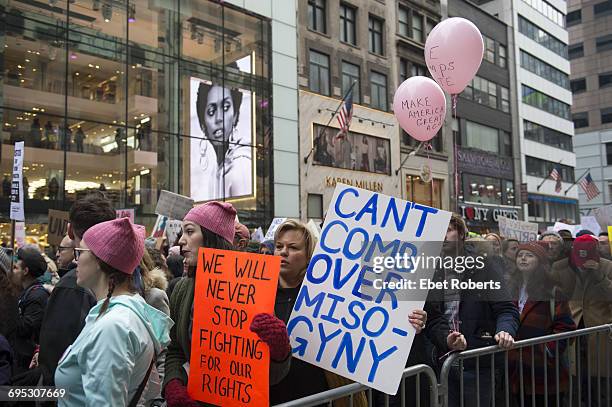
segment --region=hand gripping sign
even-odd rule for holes
[[[378,277],[368,263],[375,252],[390,256],[410,251],[413,256],[424,254],[430,256],[438,256],[452,214],[448,212],[338,183],[334,193],[322,232],[297,298],[288,326],[292,347],[293,356],[345,377],[389,394],[396,394],[415,333],[407,318],[410,312],[423,307],[424,299],[422,291],[418,297],[409,290],[399,302],[395,290],[372,291],[373,281]],[[385,280],[397,280],[402,277],[390,271]],[[413,270],[422,277],[432,278],[432,269],[424,274],[419,270]]]
[[[270,359],[268,346],[254,333],[249,330],[254,316],[260,313],[273,313],[280,265],[280,257],[211,249],[206,248],[199,251],[195,288],[192,342],[188,388],[191,398],[220,406],[248,406],[261,407],[269,405],[269,369]]]

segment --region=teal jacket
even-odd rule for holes
[[[86,324],[79,336],[63,355],[55,374],[55,383],[57,387],[66,389],[66,397],[59,400],[59,406],[108,406],[119,407],[128,405],[145,377],[153,357],[170,343],[169,331],[173,324],[169,317],[149,305],[138,295],[122,295],[111,298],[108,310],[96,321],[104,300],[99,301],[90,311],[86,319]]]

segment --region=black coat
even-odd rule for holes
[[[18,308],[19,312],[14,339],[11,344],[15,355],[15,368],[14,375],[27,370],[34,354],[36,346],[39,342],[39,336],[42,322],[49,295],[40,282],[35,281],[22,292],[18,299]]]
[[[498,268],[491,265],[485,260],[485,268],[481,270],[474,269],[464,271],[463,281],[470,279],[476,283],[489,281],[500,282],[500,289],[460,290],[460,296],[459,313],[458,317],[461,322],[460,331],[465,336],[467,343],[467,349],[474,349],[497,344],[493,337],[500,331],[504,331],[516,338],[520,316],[517,308],[511,299],[505,280]],[[443,303],[444,290],[437,290],[430,292],[430,296]],[[445,277],[443,270],[437,269],[433,279],[438,282],[444,281]],[[490,357],[481,358],[481,366],[490,366]],[[466,366],[471,365],[474,359],[466,362]]]
[[[47,308],[42,325],[40,340],[39,365],[42,370],[45,385],[53,385],[55,371],[59,361],[64,352],[76,339],[84,326],[86,317],[90,309],[97,303],[96,299],[90,291],[76,285],[76,267],[63,276],[55,287],[49,299]]]

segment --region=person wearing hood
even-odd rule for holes
[[[61,359],[55,374],[55,385],[66,390],[66,397],[59,400],[59,406],[127,406],[140,399],[144,388],[151,375],[156,373],[153,368],[156,357],[169,342],[169,331],[173,324],[169,317],[149,305],[134,289],[133,274],[142,258],[144,250],[144,227],[132,224],[127,217],[98,224],[88,229],[75,252],[77,263],[77,283],[93,291],[98,302],[90,311],[86,319],[86,324],[80,334]]]
[[[274,240],[264,240],[264,241],[260,243],[259,253],[261,254],[274,255],[275,247]]]
[[[528,242],[519,246],[516,258],[516,272],[512,279],[513,294],[520,312],[520,322],[516,339],[522,340],[576,330],[567,300],[563,298],[561,291],[550,281],[549,275],[550,265],[547,242]],[[566,364],[562,362],[569,341],[564,340],[538,345],[523,349],[522,361],[518,350],[513,350],[508,354],[513,394],[518,406],[522,397],[526,406],[531,406],[534,397],[538,406],[544,406],[546,397],[549,405],[564,405],[564,394],[569,388],[569,372]],[[557,376],[556,363],[558,363],[558,381]],[[520,381],[523,376],[522,387]]]
[[[23,289],[18,299],[19,316],[17,322],[15,340],[12,344],[15,354],[16,361],[14,374],[18,375],[28,370],[38,344],[42,321],[49,296],[38,278],[44,274],[47,269],[47,264],[39,251],[32,247],[23,247],[18,250],[16,260],[13,265],[13,281]]]
[[[226,250],[233,250],[236,211],[230,203],[211,201],[191,209],[183,219],[181,239],[179,241],[185,261],[188,276],[181,279],[176,285],[170,299],[171,318],[176,322],[170,333],[171,339],[166,358],[166,368],[164,382],[164,396],[169,407],[184,407],[199,406],[198,402],[194,401],[187,392],[187,387],[193,324],[193,305],[195,294],[195,278],[199,249],[203,247]],[[288,373],[290,361],[290,347],[288,333],[283,321],[270,314],[256,314],[250,327],[270,349],[270,363],[269,380],[270,384],[276,384]]]

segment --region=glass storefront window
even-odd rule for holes
[[[407,175],[406,182],[407,200],[436,208],[441,208],[442,201],[441,192],[443,181],[438,179],[434,179],[429,182],[424,182],[419,176]]]
[[[2,55],[4,71],[0,85],[0,104],[2,111],[2,173],[9,177],[14,141],[26,141],[24,174],[29,181],[26,221],[44,223],[48,209],[68,209],[74,199],[93,191],[103,191],[118,208],[136,208],[136,221],[151,226],[155,221],[155,206],[161,189],[195,197],[197,202],[210,199],[231,200],[238,209],[241,221],[249,226],[267,224],[271,219],[272,126],[271,115],[273,105],[270,78],[271,22],[228,5],[208,0],[187,0],[179,2],[150,2],[143,0],[130,0],[126,2],[80,2],[54,1],[53,5],[9,0],[6,6],[6,23],[1,29],[5,47]],[[214,166],[217,176],[215,194],[202,194],[195,181],[208,181],[206,174],[195,172],[201,161],[192,148],[202,142],[209,147],[207,151],[220,157]],[[204,119],[210,100],[201,100],[200,117],[196,105],[199,85],[193,93],[192,84],[207,83],[209,94],[222,95],[216,120],[223,124],[209,134]],[[231,116],[222,97],[233,92],[241,96],[240,107]],[[8,219],[8,196],[2,194],[0,201],[3,205],[2,220]],[[247,180],[244,188],[235,188],[243,180]],[[216,130],[225,137],[219,140]]]

